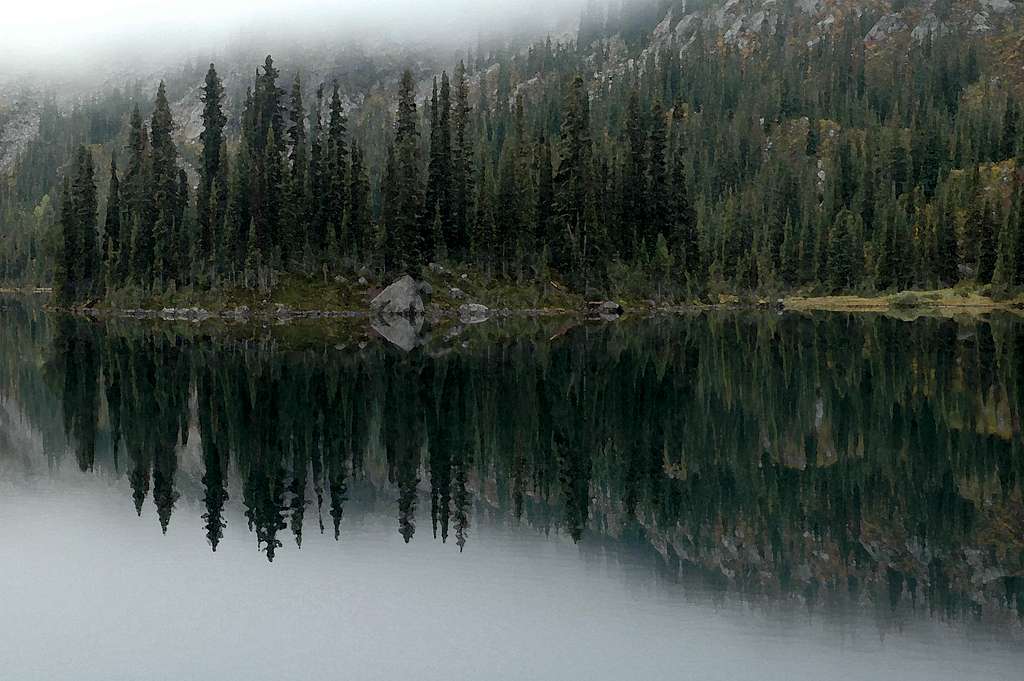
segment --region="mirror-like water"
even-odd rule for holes
[[[13,679],[330,678],[505,679],[1019,679],[1024,659],[1024,446],[1024,323],[1010,318],[964,321],[836,315],[808,317],[746,312],[579,326],[562,322],[502,322],[427,330],[405,352],[365,325],[210,328],[56,318],[17,300],[0,307],[0,677]]]

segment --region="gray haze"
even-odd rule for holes
[[[0,56],[8,73],[26,74],[57,70],[67,73],[97,67],[133,65],[140,68],[188,56],[221,54],[242,49],[269,50],[278,47],[317,47],[342,44],[358,44],[371,49],[378,46],[447,49],[474,45],[480,36],[509,36],[564,31],[573,28],[584,0],[178,0],[174,3],[150,0],[52,0],[46,3],[29,0],[4,9]]]

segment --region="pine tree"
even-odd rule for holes
[[[996,263],[996,221],[993,214],[993,207],[986,202],[980,202],[981,207],[978,218],[978,223],[976,253],[976,278],[979,283],[986,284],[992,281]]]
[[[308,179],[308,165],[305,120],[306,114],[303,102],[300,76],[296,74],[291,91],[288,127],[290,172],[287,182],[287,207],[284,227],[283,254],[286,263],[298,262],[308,238],[307,220],[309,199],[307,195]]]
[[[646,222],[645,204],[646,168],[645,134],[640,111],[639,94],[634,90],[630,95],[625,116],[626,154],[623,176],[623,216],[622,231],[614,241],[621,255],[630,260],[636,252],[636,244],[645,239],[653,245],[653,235]]]
[[[417,108],[414,83],[411,71],[407,70],[403,74],[399,87],[398,110],[395,124],[394,147],[394,202],[392,224],[388,226],[393,232],[394,242],[399,249],[394,255],[397,267],[416,275],[419,267],[431,258],[431,238],[432,225],[425,225],[422,220],[422,194],[420,174],[419,143],[417,125]]]
[[[370,186],[365,167],[362,149],[357,143],[353,141],[351,153],[351,164],[349,174],[349,227],[354,255],[365,261],[369,260],[370,253],[373,246],[370,236],[371,223]]]
[[[816,157],[818,152],[820,142],[819,137],[820,133],[819,128],[820,123],[816,117],[812,117],[808,119],[808,126],[805,145],[805,155],[812,157]]]
[[[1020,112],[1015,98],[1011,94],[1007,96],[1004,112],[1002,130],[1001,154],[1003,158],[1010,158],[1014,157],[1017,150],[1019,132],[1018,127]]]
[[[555,261],[586,287],[588,281],[593,274],[587,266],[601,245],[592,242],[596,236],[592,220],[594,216],[593,188],[590,184],[591,147],[589,98],[582,76],[576,74],[567,94],[563,112],[560,139],[560,158],[555,180],[557,202],[556,208],[561,234],[553,250]]]
[[[64,174],[61,201],[60,225],[61,231],[61,242],[54,275],[55,290],[59,303],[67,305],[72,304],[76,301],[78,284],[76,277],[75,263],[79,257],[78,231],[74,201],[69,175]]]
[[[200,134],[203,151],[199,187],[197,193],[197,219],[199,227],[199,237],[197,246],[198,256],[205,259],[213,256],[220,229],[223,225],[225,208],[223,189],[219,192],[214,189],[219,181],[223,183],[225,158],[222,154],[226,148],[225,129],[227,119],[223,111],[224,88],[212,62],[207,73],[200,99],[203,104],[202,120],[204,129]]]
[[[249,144],[243,134],[235,162],[233,163],[228,193],[228,209],[225,221],[223,240],[221,248],[224,272],[230,276],[242,272],[244,268],[244,261],[247,255],[246,248],[240,245],[249,235],[250,225],[253,221],[252,199],[253,193],[253,166]]]
[[[111,158],[110,170],[104,227],[103,263],[104,269],[105,287],[109,289],[114,288],[122,282],[126,272],[122,270],[123,258],[122,254],[127,250],[122,242],[121,226],[122,214],[120,184],[117,171],[116,157]]]
[[[128,145],[129,161],[125,181],[125,194],[127,214],[132,227],[132,236],[129,248],[130,267],[133,278],[141,284],[148,282],[152,243],[151,239],[152,199],[152,167],[149,161],[149,147],[148,134],[137,103],[131,115]]]
[[[326,194],[326,220],[325,227],[338,244],[342,244],[343,236],[340,231],[344,221],[347,200],[346,179],[349,162],[347,140],[347,123],[337,83],[333,87],[329,108],[329,118],[327,135]]]
[[[74,210],[75,215],[74,226],[77,231],[77,257],[73,263],[74,279],[76,283],[76,299],[84,299],[96,293],[100,283],[98,278],[99,252],[97,245],[97,203],[95,175],[92,153],[84,146],[80,146],[77,155],[77,174],[73,184]]]
[[[649,150],[648,164],[647,199],[644,204],[647,209],[647,219],[650,230],[656,240],[658,234],[668,236],[673,228],[673,220],[666,155],[667,135],[665,114],[660,101],[656,100],[652,110],[652,120],[648,144]]]
[[[944,197],[939,204],[939,210],[935,227],[935,248],[934,275],[939,282],[946,285],[953,285],[959,280],[958,253],[955,224],[955,218],[949,197]]]
[[[542,135],[538,141],[534,164],[534,172],[537,184],[536,203],[534,214],[534,229],[533,240],[537,252],[543,252],[551,247],[552,231],[555,199],[551,147],[546,138]]]
[[[841,291],[852,288],[854,281],[855,258],[854,237],[856,215],[848,209],[843,209],[837,216],[829,233],[828,272],[828,281],[833,290]]]
[[[327,142],[324,135],[322,115],[323,107],[324,87],[322,83],[317,89],[315,110],[312,119],[312,127],[310,139],[309,184],[309,195],[312,200],[309,212],[311,245],[315,252],[322,253],[326,245],[326,231],[327,213],[325,197],[328,155],[325,148]]]
[[[259,200],[259,210],[256,223],[258,247],[265,263],[274,266],[278,264],[277,257],[282,250],[283,182],[284,176],[283,161],[273,128],[268,126],[261,171],[261,182]]]
[[[455,100],[452,116],[451,188],[452,217],[448,231],[445,235],[445,241],[450,257],[461,258],[467,256],[469,244],[469,224],[470,198],[472,194],[472,173],[470,168],[472,161],[472,145],[469,135],[470,114],[472,110],[468,103],[469,89],[465,64],[460,62],[455,73]]]
[[[147,263],[148,267],[156,267],[156,249],[162,251],[164,262],[152,273],[155,279],[173,276],[173,272],[166,271],[167,257],[171,244],[165,242],[174,232],[174,218],[178,201],[177,194],[178,183],[177,162],[177,153],[172,137],[174,124],[166,94],[165,84],[161,81],[158,89],[150,126],[152,143],[152,183],[154,194],[154,222],[152,238],[152,256],[148,251],[145,256],[152,259]]]
[[[430,137],[430,151],[427,182],[425,219],[441,227],[434,239],[434,249],[447,252],[447,238],[451,236],[453,215],[451,180],[452,161],[451,102],[449,79],[446,72],[443,72],[439,91],[435,79],[430,108],[431,124]]]

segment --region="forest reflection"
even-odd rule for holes
[[[175,478],[185,449],[202,453],[202,528],[214,552],[223,536],[230,489],[239,489],[248,529],[270,562],[290,539],[299,548],[307,525],[342,538],[351,487],[369,483],[394,502],[395,527],[407,543],[429,537],[465,548],[479,517],[587,541],[640,543],[657,553],[669,572],[697,571],[722,588],[746,593],[924,605],[939,617],[973,616],[988,610],[1024,615],[1024,507],[1022,497],[1021,409],[1024,404],[1024,324],[1013,319],[903,321],[873,316],[724,313],[556,329],[542,322],[436,332],[435,341],[408,352],[364,335],[349,341],[262,329],[194,330],[49,316],[30,306],[8,302],[0,311],[2,401],[30,422],[53,465],[68,450],[83,473],[127,476],[137,513],[151,502],[165,532],[180,498]],[[10,443],[0,440],[0,457],[12,456]]]

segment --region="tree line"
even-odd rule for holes
[[[613,55],[613,39],[598,32],[587,43],[538,42],[526,50],[500,50],[435,77],[421,102],[413,72],[401,75],[388,136],[352,136],[339,86],[319,84],[310,98],[298,73],[287,90],[272,59],[267,57],[244,98],[237,137],[229,135],[223,83],[211,64],[202,89],[203,129],[196,169],[186,171],[171,137],[174,126],[164,86],[158,90],[148,125],[136,106],[129,118],[126,168],[110,167],[102,225],[96,208],[97,178],[88,147],[78,151],[62,190],[57,286],[65,301],[83,301],[129,285],[141,290],[248,288],[272,289],[283,275],[318,276],[366,269],[384,278],[438,261],[476,266],[489,275],[518,282],[561,279],[580,292],[676,298],[720,291],[885,291],[973,284],[1007,294],[1024,285],[1024,187],[1021,109],[1012,88],[992,84],[978,37],[954,32],[913,42],[904,54],[872,55],[862,39],[872,17],[853,18],[809,46],[799,16],[782,16],[749,55],[701,35],[685,50],[638,41],[631,63]]]

